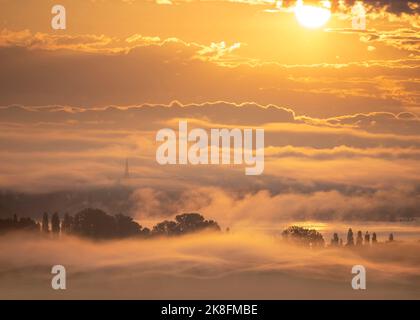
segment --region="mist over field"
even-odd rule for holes
[[[136,239],[96,242],[65,236],[58,240],[34,238],[25,234],[2,236],[0,242],[0,299],[20,298],[29,299],[51,298],[56,299],[275,299],[290,299],[295,298],[310,299],[339,298],[374,299],[420,299],[419,241],[398,242],[357,249],[337,248],[311,249],[286,243],[279,238],[256,232],[234,232],[229,234],[217,234],[207,233],[168,239],[140,240]],[[56,291],[51,289],[51,266],[58,264],[65,265],[67,273],[67,290]],[[364,265],[367,271],[367,290],[353,290],[351,286],[351,267],[358,264]]]

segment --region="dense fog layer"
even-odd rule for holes
[[[286,243],[279,238],[255,232],[232,232],[228,234],[198,234],[176,238],[166,238],[146,240],[133,239],[117,241],[94,242],[71,237],[62,237],[58,239],[42,238],[21,234],[3,236],[0,240],[0,298],[46,298],[63,299],[86,298],[168,299],[195,298],[263,299],[298,298],[310,299],[317,298],[420,298],[420,243],[416,241],[397,241],[393,243],[381,243],[375,246],[357,249],[337,248],[310,249]],[[67,273],[67,290],[55,292],[51,287],[51,267],[58,264],[65,266]],[[357,264],[365,266],[367,273],[367,291],[354,291],[351,286],[351,267]]]

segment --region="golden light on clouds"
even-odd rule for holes
[[[331,5],[329,1],[323,1],[321,6],[308,5],[303,2],[305,1],[299,0],[296,4],[294,10],[296,18],[301,25],[308,28],[318,28],[324,25],[329,21],[331,17],[331,13],[330,9]]]
[[[0,0],[0,298],[103,299],[274,299],[313,298],[420,299],[420,1],[358,0],[65,0]],[[57,293],[52,285],[51,266],[58,264],[68,269],[68,291]],[[368,290],[362,295],[351,286],[353,265],[366,266]],[[282,238],[282,231],[294,224],[307,230],[296,229],[304,248]],[[218,223],[221,233],[184,234],[210,224],[210,219]],[[321,234],[326,248],[310,248],[309,244],[319,243]],[[351,227],[356,245],[347,237]]]

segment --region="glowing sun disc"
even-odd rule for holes
[[[326,24],[329,20],[331,16],[331,12],[329,8],[319,7],[309,5],[305,5],[301,2],[296,5],[295,10],[294,10],[296,18],[301,25],[308,28],[318,28]]]

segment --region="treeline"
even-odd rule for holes
[[[21,218],[19,219],[16,214],[10,219],[0,219],[0,233],[2,233],[19,230],[35,231],[40,230],[40,223],[37,222],[30,218]]]
[[[174,221],[170,220],[166,220],[157,224],[151,229],[142,226],[130,217],[122,214],[110,215],[99,209],[87,208],[73,215],[65,214],[61,219],[58,213],[53,213],[50,218],[47,212],[43,214],[42,222],[39,223],[29,218],[19,218],[15,215],[12,219],[0,219],[0,232],[6,232],[18,230],[23,230],[38,231],[44,234],[51,234],[56,236],[60,234],[68,234],[97,239],[109,239],[131,237],[177,236],[206,230],[221,231],[217,222],[212,220],[207,220],[201,215],[197,213],[185,213],[176,216]]]
[[[374,245],[378,243],[378,239],[375,231],[374,233],[373,231],[372,236],[367,230],[363,236],[362,230],[361,232],[360,229],[357,233],[356,241],[355,242],[354,235],[352,228],[349,228],[348,232],[347,233],[347,242],[346,240],[345,246],[349,247],[356,246],[365,246]],[[343,240],[339,237],[337,233],[334,233],[333,237],[330,242],[331,246],[343,246],[344,244]],[[390,242],[394,241],[394,237],[393,233],[390,233],[388,238],[388,242]]]
[[[299,226],[291,226],[286,229],[282,232],[282,236],[284,240],[289,241],[306,246],[315,247],[325,247],[325,241],[321,233],[320,233],[314,229],[309,229]],[[356,240],[354,239],[354,235],[353,231],[350,227],[347,233],[347,240],[345,244],[341,238],[339,238],[338,233],[334,233],[332,238],[330,242],[330,247],[353,247],[368,246],[377,244],[378,242],[377,236],[375,232],[372,233],[372,236],[367,230],[363,236],[363,232],[358,230]],[[391,232],[388,238],[388,242],[394,242],[394,236]]]
[[[306,246],[323,247],[325,243],[324,239],[321,233],[320,233],[314,229],[308,229],[303,227],[297,226],[291,226],[286,229],[282,232],[282,236],[284,240],[289,241]]]

